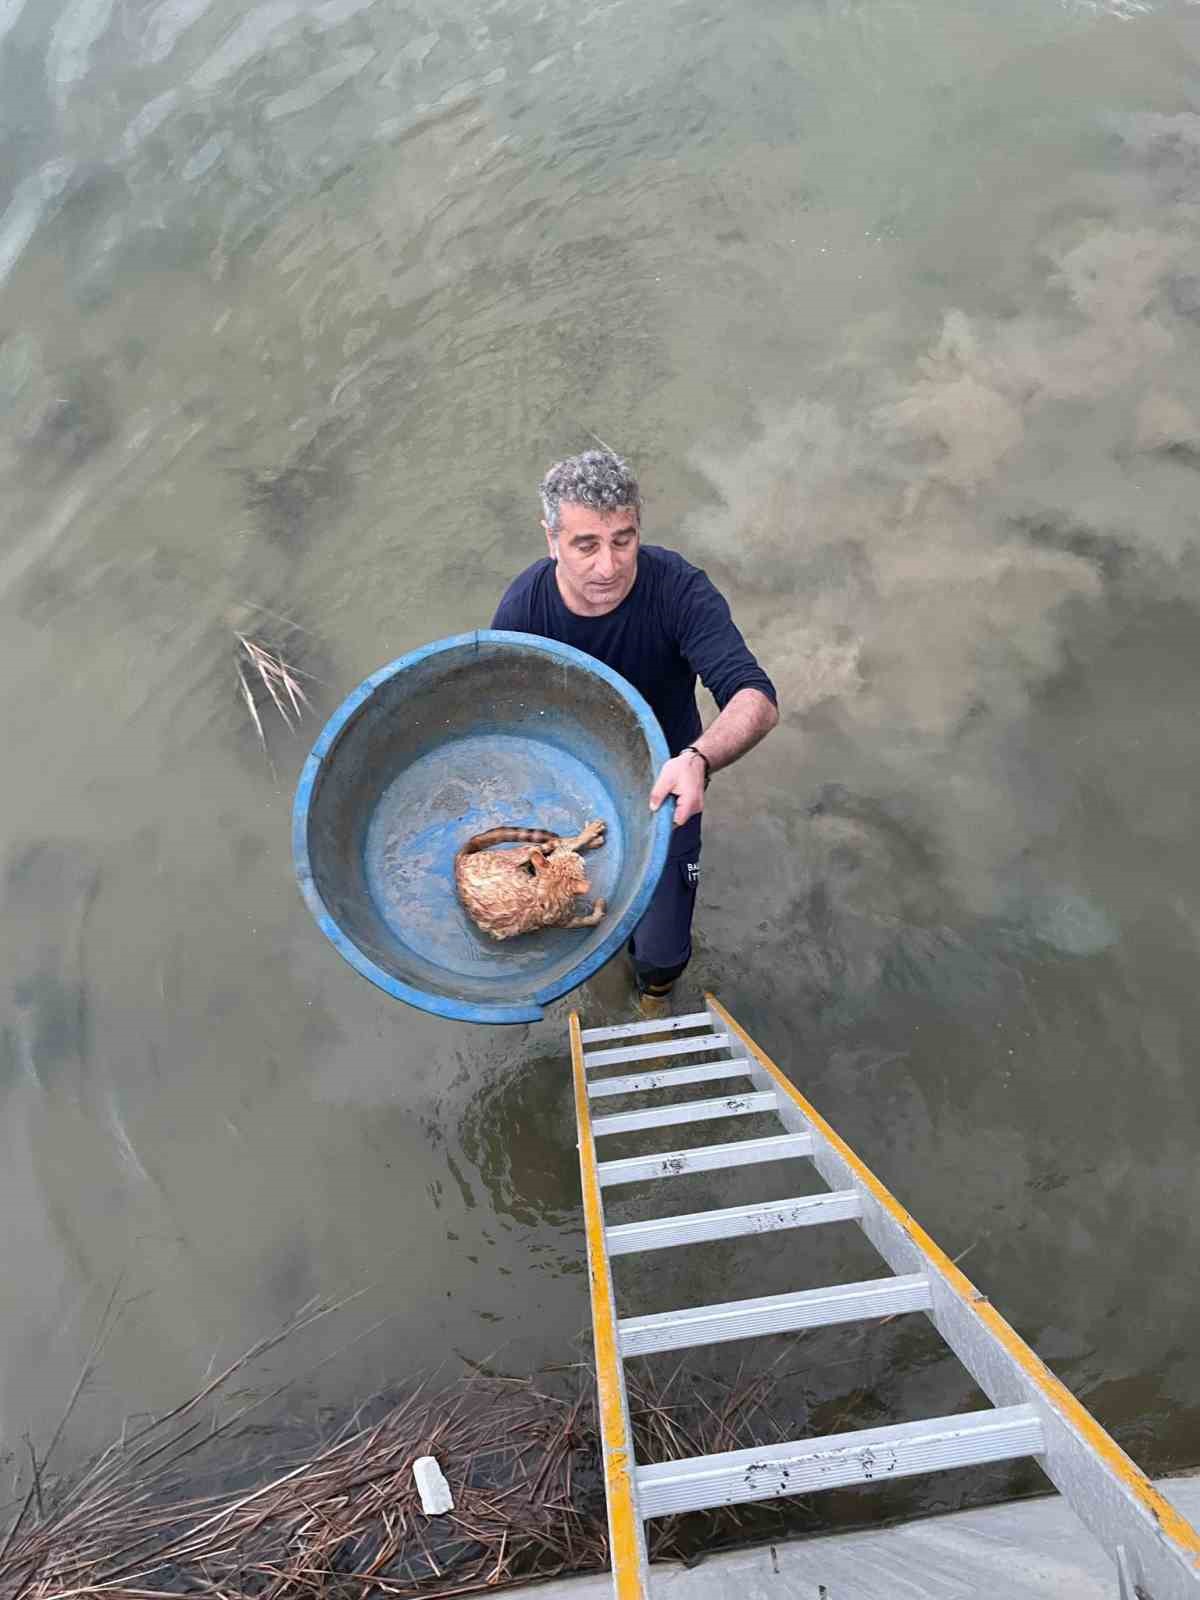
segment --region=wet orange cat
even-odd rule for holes
[[[542,829],[497,827],[470,838],[455,857],[455,881],[459,896],[468,914],[481,930],[499,941],[546,927],[578,928],[596,926],[606,912],[606,901],[598,898],[590,912],[582,915],[575,913],[575,897],[589,893],[591,886],[578,851],[599,848],[604,842],[605,822],[592,820],[575,838],[566,839]],[[490,851],[489,846],[510,843],[530,844],[530,849]]]

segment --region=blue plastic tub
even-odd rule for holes
[[[651,814],[647,795],[668,752],[658,722],[638,692],[609,668],[575,649],[527,634],[487,630],[438,641],[385,666],[359,686],[328,721],[302,770],[293,813],[293,855],[302,894],[322,930],[349,964],[391,996],[438,1015],[484,1023],[530,1022],[542,1018],[544,1006],[578,986],[624,945],[647,905],[665,863],[672,823],[672,803]],[[467,837],[496,825],[536,826],[569,836],[595,817],[607,822],[606,843],[585,858],[594,896],[606,897],[609,912],[595,929],[550,929],[498,943],[479,932],[460,906],[453,883],[453,857]]]

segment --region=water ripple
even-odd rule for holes
[[[213,0],[164,0],[147,20],[144,45],[140,57],[141,64],[159,64],[170,55],[179,39],[210,9]]]
[[[272,36],[283,26],[300,15],[303,8],[293,0],[267,0],[228,35],[219,49],[205,60],[193,75],[191,81],[193,87],[205,91],[212,89],[231,76],[263,50]]]
[[[108,27],[116,0],[77,0],[64,11],[52,33],[47,56],[47,78],[51,90],[61,105],[67,91],[86,75],[92,50]]]
[[[264,109],[264,117],[269,123],[311,108],[361,72],[377,53],[373,47],[363,46],[346,52],[341,60],[317,72],[296,87],[268,101]]]
[[[75,163],[64,158],[48,162],[18,185],[9,206],[0,219],[0,287],[5,283],[46,214],[54,208],[65,192],[75,171]]]
[[[179,101],[178,91],[169,89],[148,102],[130,121],[120,141],[121,150],[127,155],[132,154],[146,138],[153,134],[174,111]]]
[[[20,19],[28,0],[0,0],[0,44]]]
[[[327,31],[374,5],[377,0],[324,0],[324,3],[317,5],[311,14],[311,19],[322,32]]]

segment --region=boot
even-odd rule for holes
[[[650,984],[639,991],[639,1010],[643,1018],[648,1021],[660,1021],[672,1016],[672,994],[674,982],[665,984]]]

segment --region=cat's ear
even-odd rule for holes
[[[544,874],[547,869],[547,861],[545,856],[539,848],[531,853],[529,860],[529,864],[535,876]]]

